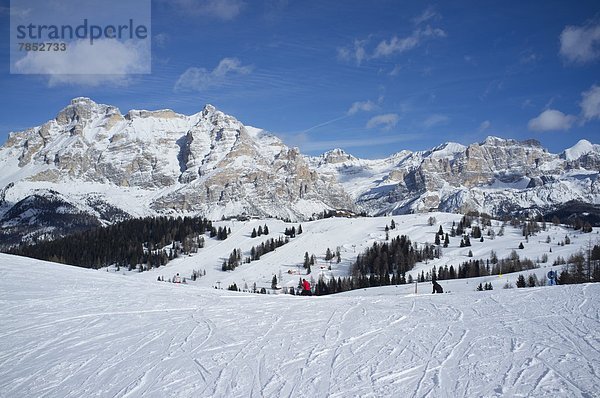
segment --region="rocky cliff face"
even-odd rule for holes
[[[339,149],[330,151],[319,157],[308,157],[262,130],[248,126],[208,105],[199,113],[189,116],[178,114],[170,110],[147,111],[133,110],[124,115],[114,106],[98,104],[87,98],[76,98],[52,120],[41,126],[12,134],[0,151],[0,224],[0,243],[61,234],[95,225],[111,223],[129,217],[162,214],[178,215],[201,214],[212,219],[241,215],[303,219],[327,209],[363,210],[373,215],[439,210],[450,212],[476,210],[498,215],[531,212],[543,213],[554,210],[569,201],[600,204],[600,147],[584,140],[560,154],[550,154],[535,141],[520,142],[493,137],[468,146],[455,143],[446,143],[427,151],[402,151],[384,159],[372,160],[359,159]]]

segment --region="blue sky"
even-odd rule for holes
[[[430,3],[417,1],[163,0],[152,1],[152,73],[147,75],[67,76],[21,75],[9,74],[9,1],[0,0],[0,29],[4,38],[0,44],[0,142],[4,142],[10,132],[38,125],[54,117],[74,96],[89,96],[97,102],[116,105],[122,110],[170,108],[185,114],[198,113],[207,102],[249,125],[267,129],[308,154],[318,154],[337,146],[363,158],[383,157],[403,149],[422,150],[450,140],[466,144],[483,140],[488,135],[519,139],[534,138],[556,153],[584,138],[600,144],[600,4],[596,1],[463,1]]]

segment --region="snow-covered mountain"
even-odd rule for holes
[[[148,111],[130,111],[123,116],[116,107],[98,104],[87,98],[76,98],[52,120],[41,126],[12,134],[0,151],[0,200],[2,204],[1,221],[6,240],[28,233],[63,232],[53,214],[71,214],[77,227],[84,227],[90,223],[109,223],[125,217],[160,214],[202,214],[212,219],[242,214],[297,219],[308,217],[325,209],[354,209],[354,203],[333,177],[321,175],[312,169],[296,148],[289,148],[277,138],[259,129],[247,126],[208,105],[199,113],[189,116],[178,114],[170,110]]]
[[[526,212],[544,214],[570,202],[593,204],[600,203],[598,175],[600,168],[600,145],[593,145],[584,139],[561,154],[551,154],[536,141],[530,140],[521,142],[489,136],[485,141],[467,146],[456,143],[446,143],[427,151],[412,152],[402,151],[388,158],[377,160],[363,160],[347,155],[341,150],[334,150],[311,160],[311,164],[321,174],[336,178],[353,198],[358,206],[373,214],[398,214],[435,210],[451,212],[476,210],[498,216]]]
[[[370,214],[397,214],[432,210],[453,211],[479,210],[495,215],[528,211],[549,212],[568,202],[600,204],[597,176],[600,169],[600,147],[583,140],[561,154],[551,154],[534,141],[521,142],[490,137],[483,142],[466,146],[455,143],[446,143],[427,151],[402,151],[384,159],[373,160],[359,159],[337,148],[318,157],[305,156],[266,131],[248,126],[208,105],[199,113],[187,116],[168,110],[149,111],[133,110],[124,115],[114,106],[98,104],[87,98],[76,98],[53,119],[40,126],[12,134],[0,150],[0,244],[9,244],[47,234],[60,234],[138,216],[165,214],[177,215],[200,214],[212,219],[245,214],[251,216],[305,219],[326,209],[363,210]]]

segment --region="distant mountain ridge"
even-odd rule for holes
[[[130,217],[165,214],[175,215],[198,214],[213,219],[238,215],[304,219],[328,209],[342,209],[376,215],[440,210],[449,212],[475,210],[497,215],[530,212],[544,213],[553,211],[568,202],[600,204],[598,173],[600,169],[600,146],[583,140],[560,154],[551,154],[534,140],[520,142],[494,137],[467,146],[448,142],[426,151],[402,151],[384,159],[373,160],[359,159],[337,148],[317,157],[305,156],[266,131],[245,125],[208,104],[201,112],[188,116],[168,110],[132,110],[124,115],[114,106],[98,104],[88,98],[75,98],[55,118],[40,126],[12,134],[0,150],[0,224],[2,228],[0,244],[12,244],[39,236],[63,235],[73,230],[108,224]]]

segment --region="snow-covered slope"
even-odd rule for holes
[[[166,266],[152,269],[143,273],[133,272],[134,277],[154,281],[161,275],[165,280],[171,279],[178,273],[189,280],[194,270],[206,270],[206,275],[192,283],[199,286],[226,288],[235,283],[240,289],[263,288],[270,289],[273,276],[277,277],[279,286],[283,288],[296,288],[300,278],[317,281],[321,276],[326,279],[350,276],[351,265],[356,261],[356,257],[375,243],[386,242],[385,228],[393,219],[397,227],[389,232],[389,239],[405,234],[416,245],[434,244],[435,235],[440,226],[447,232],[462,219],[461,215],[445,213],[403,215],[390,217],[342,218],[332,218],[301,223],[303,233],[294,238],[287,244],[251,263],[241,265],[233,271],[222,271],[221,266],[235,248],[241,250],[242,258],[250,257],[251,248],[269,239],[282,236],[286,228],[298,227],[299,223],[288,223],[278,220],[225,221],[216,224],[231,229],[231,234],[224,242],[206,238],[206,246],[193,255],[175,259]],[[460,247],[461,236],[451,237],[447,248],[441,248],[442,257],[423,263],[418,263],[413,270],[406,273],[416,279],[423,272],[430,272],[434,268],[454,265],[455,269],[461,264],[470,260],[479,260],[485,263],[495,253],[499,259],[507,258],[515,250],[521,259],[531,259],[540,267],[522,274],[536,273],[541,281],[549,270],[560,268],[551,266],[559,258],[568,259],[571,255],[586,251],[589,244],[594,244],[599,232],[584,233],[558,225],[547,224],[545,229],[527,240],[523,237],[521,228],[515,228],[493,220],[491,226],[483,230],[484,242],[472,238],[470,247]],[[517,275],[492,275],[475,280],[465,279],[449,281],[440,281],[444,289],[454,291],[473,291],[479,283],[491,282],[496,290],[508,282],[514,285]],[[306,252],[317,257],[311,274],[307,276],[302,262]],[[251,239],[251,231],[263,225],[268,225],[271,234]],[[325,255],[328,248],[334,253],[339,248],[341,261],[325,261]],[[406,286],[401,289],[409,293],[413,287]],[[566,236],[571,240],[569,245],[563,244]],[[435,222],[429,226],[429,217],[435,218]],[[494,239],[487,235],[488,230],[494,234]],[[520,243],[524,244],[524,249],[518,249]],[[118,273],[128,273],[122,269]],[[469,250],[473,256],[469,258]],[[114,272],[112,266],[109,271]]]
[[[78,396],[145,397],[288,397],[411,396],[415,397],[512,396],[594,397],[600,389],[600,357],[599,284],[441,294],[403,295],[394,287],[355,291],[340,295],[308,298],[304,297],[241,294],[189,285],[159,283],[103,272],[75,268],[0,254],[0,396],[71,397]]]

